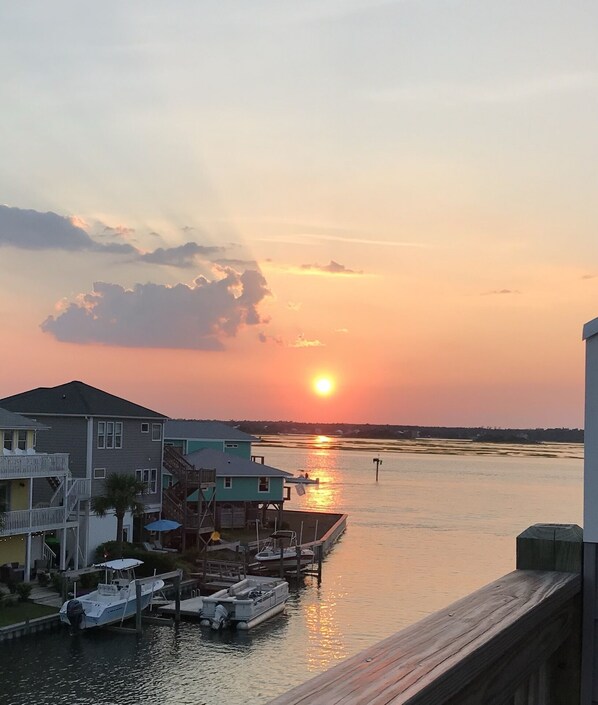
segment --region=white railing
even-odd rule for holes
[[[26,510],[7,511],[3,516],[2,526],[0,529],[0,535],[8,535],[34,531],[49,530],[59,528],[64,525],[66,518],[64,507],[49,507]]]
[[[91,498],[91,480],[86,478],[73,478],[68,475],[62,482],[53,495],[50,501],[50,506],[58,506],[64,504],[64,484],[66,481],[66,502],[69,513],[74,510],[78,501]]]
[[[0,480],[40,477],[65,476],[69,471],[69,454],[65,453],[58,453],[56,454],[44,454],[0,455]]]

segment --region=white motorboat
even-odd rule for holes
[[[302,568],[314,561],[314,553],[311,549],[304,547],[298,545],[296,533],[290,530],[280,530],[273,533],[266,541],[264,545],[256,554],[255,559],[263,566],[279,567],[281,559],[285,567],[293,567],[297,565],[299,551],[299,563]]]
[[[289,587],[286,581],[279,579],[266,578],[257,576],[251,576],[226,589],[221,590],[208,597],[204,597],[201,612],[201,625],[208,626],[215,630],[229,626],[233,626],[240,630],[247,630],[259,624],[278,613],[283,612],[289,595]]]
[[[301,474],[298,476],[285,477],[285,483],[300,485],[317,484],[320,482],[319,478],[310,478],[307,472],[305,474]]]
[[[99,583],[95,591],[66,601],[59,611],[60,620],[74,629],[87,629],[121,622],[136,615],[137,609],[136,583],[134,570],[144,562],[136,559],[117,559],[94,566],[105,571],[105,579],[103,583]],[[141,583],[141,609],[145,608],[150,604],[153,594],[164,586],[164,580],[158,578],[154,581]]]

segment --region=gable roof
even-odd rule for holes
[[[189,439],[196,440],[213,440],[236,441],[259,442],[260,439],[221,422],[179,419],[170,419],[165,422],[164,435],[165,439],[174,440]]]
[[[49,427],[25,417],[21,415],[0,407],[0,429],[5,430],[48,430]]]
[[[291,477],[292,473],[280,470],[276,468],[263,464],[254,462],[232,454],[212,449],[200,449],[184,456],[186,460],[197,468],[215,468],[216,472],[216,476],[239,477]]]
[[[101,390],[79,381],[73,381],[54,387],[41,387],[8,397],[0,400],[0,406],[21,414],[32,414],[38,416],[89,416],[147,418],[165,419],[164,415]]]

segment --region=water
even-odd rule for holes
[[[97,632],[72,639],[62,634],[44,634],[0,646],[0,693],[10,705],[103,704],[258,705],[328,667],[513,569],[516,534],[535,522],[580,523],[582,515],[582,447],[574,444],[510,445],[444,441],[350,441],[320,437],[269,438],[259,452],[265,454],[267,463],[293,472],[304,471],[320,479],[320,486],[309,486],[302,498],[293,493],[289,508],[338,511],[349,513],[348,530],[325,561],[322,587],[308,580],[305,586],[293,592],[285,614],[247,633],[212,634],[186,622],[177,629],[147,626],[142,637]],[[374,457],[382,457],[379,483],[375,483]]]

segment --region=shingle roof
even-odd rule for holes
[[[215,468],[217,476],[240,477],[285,477],[292,476],[292,474],[264,464],[254,462],[238,456],[212,449],[202,449],[186,455],[185,459],[197,468],[201,468],[210,469]]]
[[[124,417],[141,418],[165,418],[164,415],[101,390],[79,381],[73,381],[54,387],[41,387],[8,397],[0,400],[0,406],[18,413],[40,416],[48,415]]]
[[[175,440],[179,439],[212,440],[221,440],[259,442],[260,439],[221,422],[213,421],[188,420],[182,419],[168,419],[165,425],[164,434],[165,439]]]
[[[5,430],[47,430],[49,427],[13,412],[0,407],[0,429]]]

